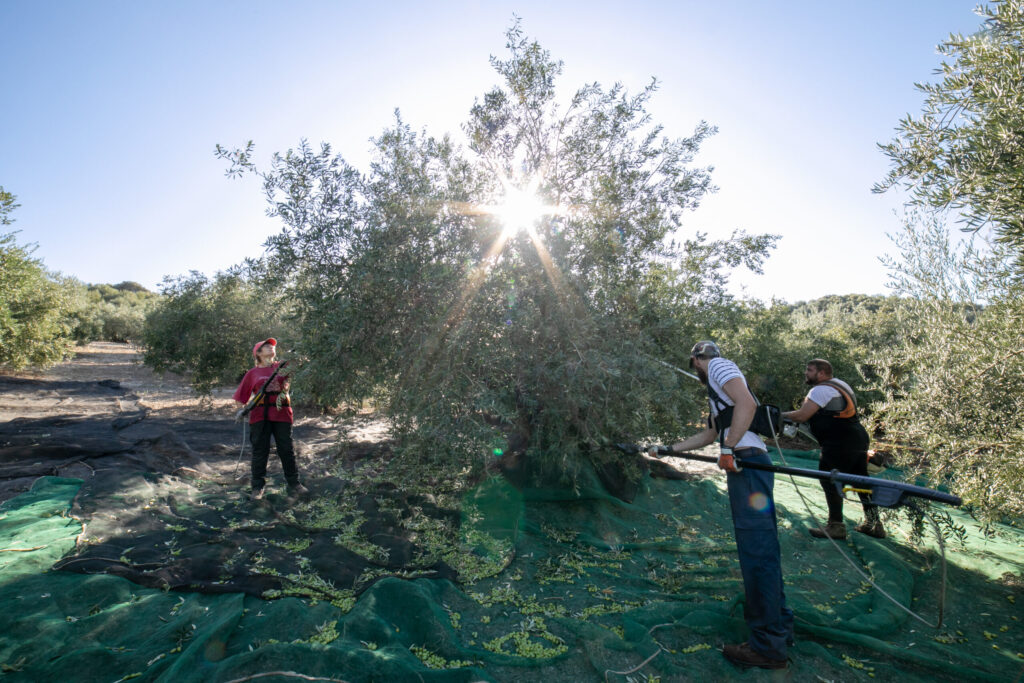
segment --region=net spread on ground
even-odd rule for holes
[[[580,479],[575,488],[514,487],[501,477],[489,478],[459,497],[407,491],[370,474],[368,461],[309,480],[311,495],[292,504],[273,486],[264,502],[250,502],[239,484],[185,467],[172,474],[125,470],[87,479],[45,477],[0,507],[0,661],[3,680],[233,681],[268,672],[284,672],[261,680],[296,680],[294,674],[347,681],[655,680],[773,679],[777,672],[742,671],[724,660],[717,648],[746,638],[742,589],[723,478],[712,474],[679,480],[645,477],[631,503],[611,496],[596,474]],[[813,523],[796,492],[802,491],[821,518],[824,500],[817,482],[776,477],[776,489],[787,600],[798,618],[789,674],[793,680],[1014,680],[1024,669],[1024,626],[1017,600],[1024,601],[1024,531],[999,524],[985,534],[965,512],[950,510],[948,552],[944,625],[936,630],[913,619],[862,580],[828,541],[811,539],[806,530]],[[932,622],[937,616],[943,567],[933,538],[915,547],[906,538],[909,522],[890,519],[890,539],[880,540],[854,533],[839,546],[894,598]],[[813,469],[815,453],[785,452],[787,463]],[[849,503],[848,517],[860,520],[860,505]]]

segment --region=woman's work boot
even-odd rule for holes
[[[823,527],[809,529],[810,535],[816,538],[830,538],[839,540],[847,538],[847,531],[844,522],[840,521],[829,521],[827,525]]]

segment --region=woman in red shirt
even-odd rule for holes
[[[273,437],[287,484],[289,497],[303,494],[309,491],[300,483],[291,432],[293,420],[293,415],[288,394],[290,377],[278,374],[269,384],[263,395],[249,413],[250,438],[253,449],[251,467],[251,500],[260,500],[264,495],[271,437]],[[247,372],[233,396],[234,400],[245,404],[259,391],[280,365],[276,362],[276,339],[269,338],[254,345],[252,352],[257,366]]]

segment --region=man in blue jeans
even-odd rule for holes
[[[793,612],[786,606],[781,569],[780,552],[773,495],[774,473],[742,468],[743,461],[770,464],[764,443],[758,435],[748,430],[757,406],[743,375],[733,361],[722,358],[716,343],[702,340],[691,349],[690,365],[708,388],[711,416],[707,429],[671,446],[673,452],[691,451],[721,440],[718,466],[727,472],[727,485],[745,594],[744,616],[750,632],[748,642],[725,645],[722,650],[724,656],[734,663],[768,669],[781,669],[787,666],[788,647],[793,643]]]

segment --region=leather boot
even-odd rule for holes
[[[778,660],[769,658],[753,650],[747,642],[739,644],[728,644],[723,646],[722,653],[729,661],[742,666],[751,667],[757,667],[765,669],[782,669],[787,667],[788,663],[786,659]]]
[[[847,532],[844,521],[832,521],[830,520],[825,527],[813,528],[809,530],[811,536],[817,538],[830,538],[840,540],[847,538]]]
[[[865,521],[859,525],[855,527],[855,531],[876,538],[886,538],[886,533],[882,523],[878,509],[874,507],[865,509]]]

